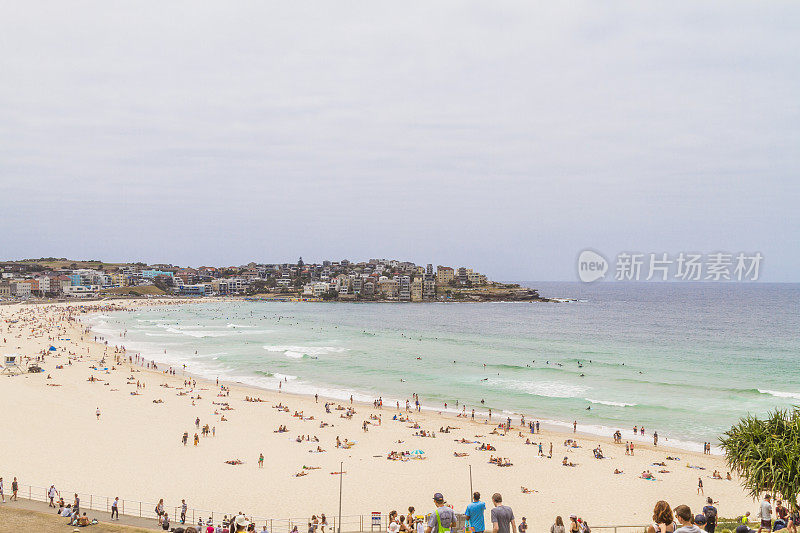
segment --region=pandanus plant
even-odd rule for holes
[[[763,420],[750,415],[742,419],[723,435],[720,441],[725,454],[728,466],[737,473],[744,487],[754,499],[758,499],[763,492],[770,492],[781,497],[791,505],[797,505],[797,497],[800,492],[800,411],[796,408],[792,410],[776,410],[767,414]]]

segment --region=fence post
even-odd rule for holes
[[[363,532],[363,515],[359,515],[360,520],[360,527],[359,531],[362,532]]]
[[[106,497],[106,512],[110,511],[109,510],[109,499],[110,498]]]
[[[29,498],[27,499],[31,500],[31,486],[29,486]]]
[[[90,500],[89,509],[92,510],[92,494],[90,494]]]
[[[139,503],[139,516],[140,518],[142,517],[142,513],[141,500]]]
[[[273,531],[273,521],[274,520],[270,519],[270,533],[273,533],[274,529]]]

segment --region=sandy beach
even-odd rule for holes
[[[594,526],[648,524],[657,499],[699,510],[708,495],[718,502],[720,517],[734,517],[757,508],[735,480],[724,480],[727,471],[722,457],[636,443],[635,456],[625,456],[625,445],[579,432],[561,433],[547,430],[531,435],[517,417],[507,434],[492,434],[497,424],[433,412],[398,412],[393,405],[379,409],[371,405],[333,402],[330,414],[325,411],[326,399],[293,395],[232,384],[223,392],[215,383],[197,379],[194,387],[180,368],[173,375],[120,360],[135,355],[114,350],[124,339],[95,339],[73,318],[79,316],[74,303],[34,306],[12,305],[0,307],[0,353],[34,357],[44,354],[43,373],[0,377],[0,401],[3,411],[4,438],[0,440],[0,474],[6,482],[6,498],[14,475],[24,485],[49,486],[107,496],[155,502],[162,497],[168,507],[178,506],[184,497],[190,507],[276,518],[302,518],[325,512],[330,522],[338,507],[339,465],[344,464],[343,516],[415,508],[420,515],[432,509],[431,494],[441,491],[456,510],[462,513],[470,497],[469,465],[472,469],[473,486],[488,502],[493,492],[500,492],[519,518],[526,516],[532,528],[547,529],[556,515],[578,514]],[[424,459],[387,460],[388,453],[422,450]],[[152,301],[101,302],[120,309],[157,303]],[[199,427],[208,424],[214,433],[192,444]],[[490,456],[507,458],[514,465],[502,467],[489,462]],[[351,448],[336,448],[336,438],[356,443]],[[543,445],[545,457],[538,456],[538,446],[525,444],[526,439]],[[580,448],[565,448],[565,439],[577,439]],[[599,444],[606,458],[597,460],[592,452]],[[654,473],[656,481],[639,478],[644,470]],[[415,436],[420,430],[435,433],[435,438]],[[697,494],[698,477],[702,479],[705,495]],[[493,451],[478,450],[481,443],[491,444]],[[565,455],[576,467],[561,466]],[[392,420],[395,415],[410,416],[410,421]],[[710,478],[715,469],[722,473],[722,480]],[[349,408],[356,410],[350,419],[344,415]],[[188,444],[182,444],[183,433],[188,432]],[[312,438],[297,443],[300,434]],[[552,442],[553,458],[546,458]],[[288,432],[275,433],[284,424]],[[263,469],[257,458],[264,453]],[[243,461],[235,466],[225,461]]]

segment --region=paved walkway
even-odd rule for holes
[[[113,522],[109,520],[111,514],[101,511],[86,509],[87,515],[91,518],[95,518],[99,521],[156,530],[161,530],[155,519],[133,517],[121,514],[120,519]],[[55,510],[47,504],[49,503],[21,498],[16,501],[10,501],[6,494],[6,502],[0,505],[21,509],[36,511],[49,514],[55,514]]]

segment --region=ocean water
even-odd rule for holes
[[[630,439],[633,425],[645,425],[648,441],[654,429],[672,445],[687,447],[716,439],[740,417],[800,403],[800,284],[651,284],[603,283],[597,284],[524,282],[546,296],[576,298],[570,303],[328,303],[230,302],[158,307],[86,318],[93,330],[110,342],[177,368],[186,363],[189,373],[275,389],[280,381],[285,391],[370,401],[380,396],[390,405],[419,393],[426,408],[460,411],[463,405],[484,415],[490,407],[497,418],[511,413],[566,426],[577,420],[581,429],[608,435],[618,428]]]

